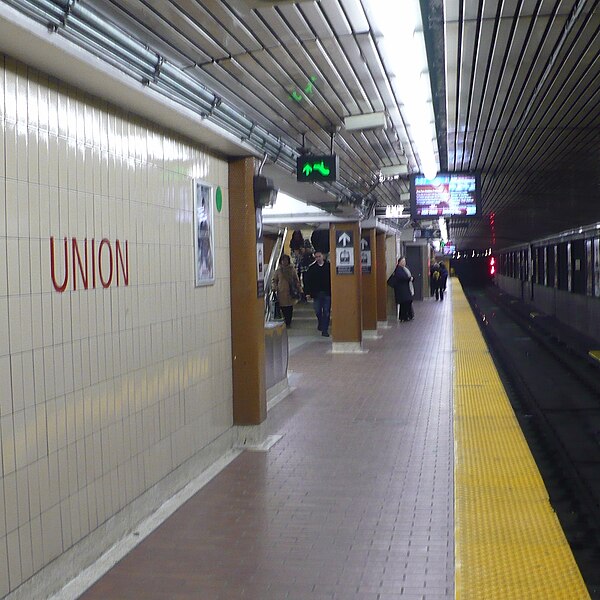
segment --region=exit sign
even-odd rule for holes
[[[297,158],[297,181],[302,182],[329,181],[337,181],[337,155],[303,155]]]

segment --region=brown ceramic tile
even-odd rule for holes
[[[451,304],[427,301],[416,305],[416,320],[384,330],[382,339],[363,343],[370,352],[362,355],[327,355],[328,345],[317,343],[301,346],[290,358],[290,369],[299,376],[296,390],[269,413],[269,431],[285,436],[267,453],[245,452],[84,594],[84,600],[140,599],[259,600],[436,600],[453,598],[453,532],[451,392],[452,341]]]

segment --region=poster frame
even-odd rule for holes
[[[211,285],[215,284],[215,256],[214,233],[214,186],[203,180],[199,179],[193,179],[193,196],[194,200],[193,207],[194,214],[193,223],[194,245],[194,261],[195,283],[196,287]],[[200,201],[204,196],[205,200],[204,204],[208,209],[206,217],[202,222],[206,222],[208,232],[200,236],[200,232],[201,222],[198,210]],[[208,268],[202,270],[198,267],[206,256],[206,260],[204,262]]]

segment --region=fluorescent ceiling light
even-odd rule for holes
[[[381,53],[383,62],[392,84],[392,88],[400,105],[400,109],[411,142],[416,150],[420,169],[426,177],[435,176],[439,169],[439,163],[431,89],[421,16],[419,0],[405,0],[401,2],[383,2],[379,0],[365,0],[364,5],[373,29],[376,43]]]
[[[392,177],[394,176],[408,174],[408,166],[403,164],[381,167],[380,172],[383,177]]]
[[[375,112],[367,114],[350,116],[344,118],[344,123],[345,129],[349,131],[358,130],[369,130],[382,128],[385,129],[387,124],[386,116],[384,112]]]

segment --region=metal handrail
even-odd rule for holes
[[[275,313],[275,293],[272,289],[272,276],[279,265],[279,261],[284,249],[284,243],[287,236],[288,228],[278,231],[278,237],[270,257],[269,262],[265,270],[264,281],[265,313],[265,322],[273,321]]]

